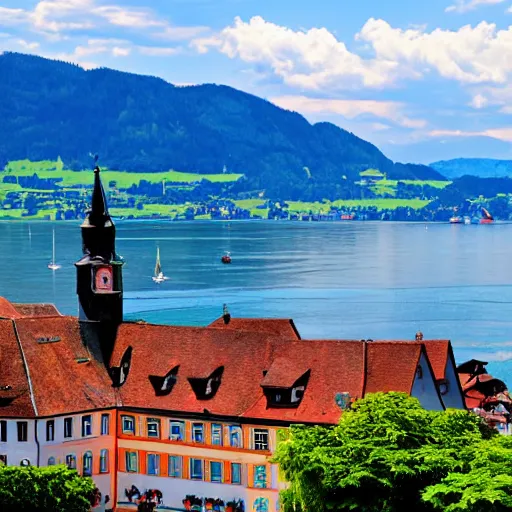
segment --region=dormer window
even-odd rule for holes
[[[298,369],[292,366],[285,359],[276,359],[266,373],[261,384],[262,388],[267,399],[267,407],[298,407],[304,397],[310,374],[309,370]]]
[[[222,365],[210,374],[204,377],[192,377],[188,379],[198,400],[208,400],[213,398],[216,394],[220,386],[224,368]]]
[[[111,376],[113,383],[113,387],[119,387],[123,385],[127,380],[131,365],[132,351],[132,347],[128,347],[124,353],[121,359],[120,366],[111,368]]]
[[[156,396],[165,396],[170,394],[173,388],[177,381],[177,376],[179,368],[179,365],[171,369],[166,375],[162,377],[160,376],[150,375],[149,379],[155,391]]]

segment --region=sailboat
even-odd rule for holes
[[[158,246],[157,249],[156,264],[155,266],[154,275],[152,278],[155,283],[159,284],[169,279],[169,278],[165,276],[162,270],[162,268],[160,260],[160,250]]]
[[[53,229],[53,235],[52,254],[52,261],[48,264],[48,268],[53,271],[57,270],[61,268],[61,265],[56,264],[56,259],[55,240],[55,229]]]

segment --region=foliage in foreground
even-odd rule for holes
[[[437,510],[448,512],[499,512],[512,510],[512,440],[488,428],[481,419],[469,412],[454,410],[436,412],[423,410],[418,400],[401,393],[377,393],[355,403],[351,410],[344,413],[338,425],[334,427],[317,427],[293,426],[286,441],[279,444],[275,458],[291,487],[281,495],[284,512],[327,511],[390,512],[429,512]]]
[[[89,512],[95,487],[92,479],[79,476],[75,470],[68,469],[64,466],[56,466],[39,468],[35,467],[24,467],[0,466],[0,511],[8,512]]]

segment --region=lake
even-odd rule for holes
[[[117,250],[124,258],[125,318],[160,323],[204,326],[221,315],[223,304],[227,303],[232,316],[292,317],[303,338],[376,339],[412,339],[420,329],[427,338],[452,339],[457,360],[475,357],[490,361],[489,370],[505,380],[512,367],[512,224],[477,226],[439,224],[342,222],[336,223],[272,222],[136,222],[122,221],[117,224]],[[75,315],[77,311],[74,262],[82,256],[79,223],[48,223],[0,222],[0,295],[16,302],[54,302],[62,313]],[[160,247],[163,269],[171,279],[159,286],[151,281],[158,243]],[[56,233],[57,260],[63,267],[54,273],[46,268],[52,253],[52,228]],[[232,251],[233,264],[225,266],[219,261],[224,251]]]

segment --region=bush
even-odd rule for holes
[[[91,503],[94,496],[95,486],[91,478],[81,477],[75,470],[71,470],[63,466],[55,466],[39,468],[35,467],[24,467],[0,466],[0,511],[8,512],[89,512],[91,508]]]

